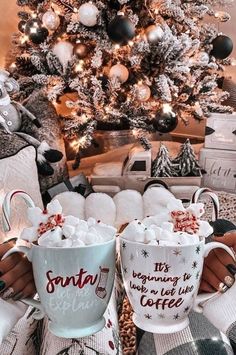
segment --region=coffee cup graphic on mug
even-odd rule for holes
[[[198,302],[198,291],[203,268],[204,258],[208,255],[210,251],[216,248],[221,248],[225,250],[234,258],[234,255],[228,247],[220,243],[213,242],[206,245],[204,241],[191,245],[165,246],[150,245],[131,241],[120,237],[120,250],[122,269],[122,273],[127,294],[134,311],[133,320],[137,327],[149,332],[162,334],[169,333],[173,333],[182,330],[189,325],[188,314]],[[211,298],[215,294],[210,294],[205,297]]]

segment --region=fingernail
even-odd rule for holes
[[[226,267],[231,274],[234,275],[236,274],[236,265],[232,264],[227,265]]]
[[[4,281],[2,280],[0,280],[0,292],[4,290],[6,285]]]
[[[14,292],[13,288],[9,287],[11,288],[8,288],[2,292],[1,297],[3,300],[8,300],[13,297]]]
[[[23,293],[21,292],[17,293],[12,299],[15,301],[17,301],[21,299],[22,297],[23,299]]]
[[[235,228],[234,230],[226,231],[228,232],[223,235],[226,236],[231,235],[231,234],[236,232]]]
[[[224,282],[228,288],[232,287],[235,281],[236,280],[232,277],[227,275],[224,279]]]

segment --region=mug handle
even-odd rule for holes
[[[37,311],[33,313],[33,318],[37,320],[43,319],[45,315],[45,313],[41,304],[40,301],[36,300],[35,300],[32,298],[26,298],[21,300],[20,301],[20,302],[33,307],[37,309]],[[30,247],[24,246],[14,246],[14,247],[8,250],[3,256],[1,260],[3,260],[7,258],[9,256],[15,253],[21,253],[25,254],[25,255],[30,262],[32,262],[32,250]]]
[[[197,295],[196,299],[195,300],[193,310],[198,313],[203,313],[203,304],[207,301],[214,298],[219,295],[219,292],[214,292],[216,293],[206,293]],[[208,256],[211,251],[217,248],[219,248],[223,249],[236,261],[235,255],[234,254],[232,250],[227,246],[221,243],[217,242],[212,242],[204,245],[204,258]]]

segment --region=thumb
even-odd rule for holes
[[[223,235],[225,236],[218,237],[214,237],[213,240],[224,244],[230,247],[232,247],[236,246],[236,231],[231,231],[233,232],[227,232],[227,233]]]

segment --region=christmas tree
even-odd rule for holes
[[[201,172],[201,169],[199,165],[193,149],[192,147],[189,139],[188,138],[184,144],[183,144],[179,153],[175,160],[173,162],[176,166],[176,172],[177,170],[179,176],[200,176]]]
[[[43,88],[49,98],[56,106],[62,95],[68,95],[67,107],[71,109],[71,114],[62,120],[65,137],[72,140],[76,150],[89,146],[93,140],[93,134],[96,129],[107,128],[116,129],[125,127],[131,129],[138,138],[145,136],[146,132],[170,132],[176,127],[179,120],[187,122],[192,119],[201,120],[209,116],[210,112],[232,112],[231,108],[221,104],[229,94],[218,89],[217,83],[225,65],[230,63],[228,57],[232,51],[232,42],[229,37],[219,35],[217,29],[202,21],[206,14],[226,22],[230,17],[227,13],[214,11],[212,7],[217,2],[210,0],[95,0],[88,2],[84,0],[17,0],[17,4],[22,7],[18,14],[20,21],[18,25],[19,31],[13,38],[14,49],[8,59],[8,68],[20,82],[21,90],[18,99],[25,99],[33,90]]]
[[[169,156],[169,153],[167,147],[163,144],[161,144],[159,152],[157,156],[153,162],[152,169],[152,176],[155,177],[170,177],[177,176],[177,174],[175,170],[175,167],[171,160]]]

